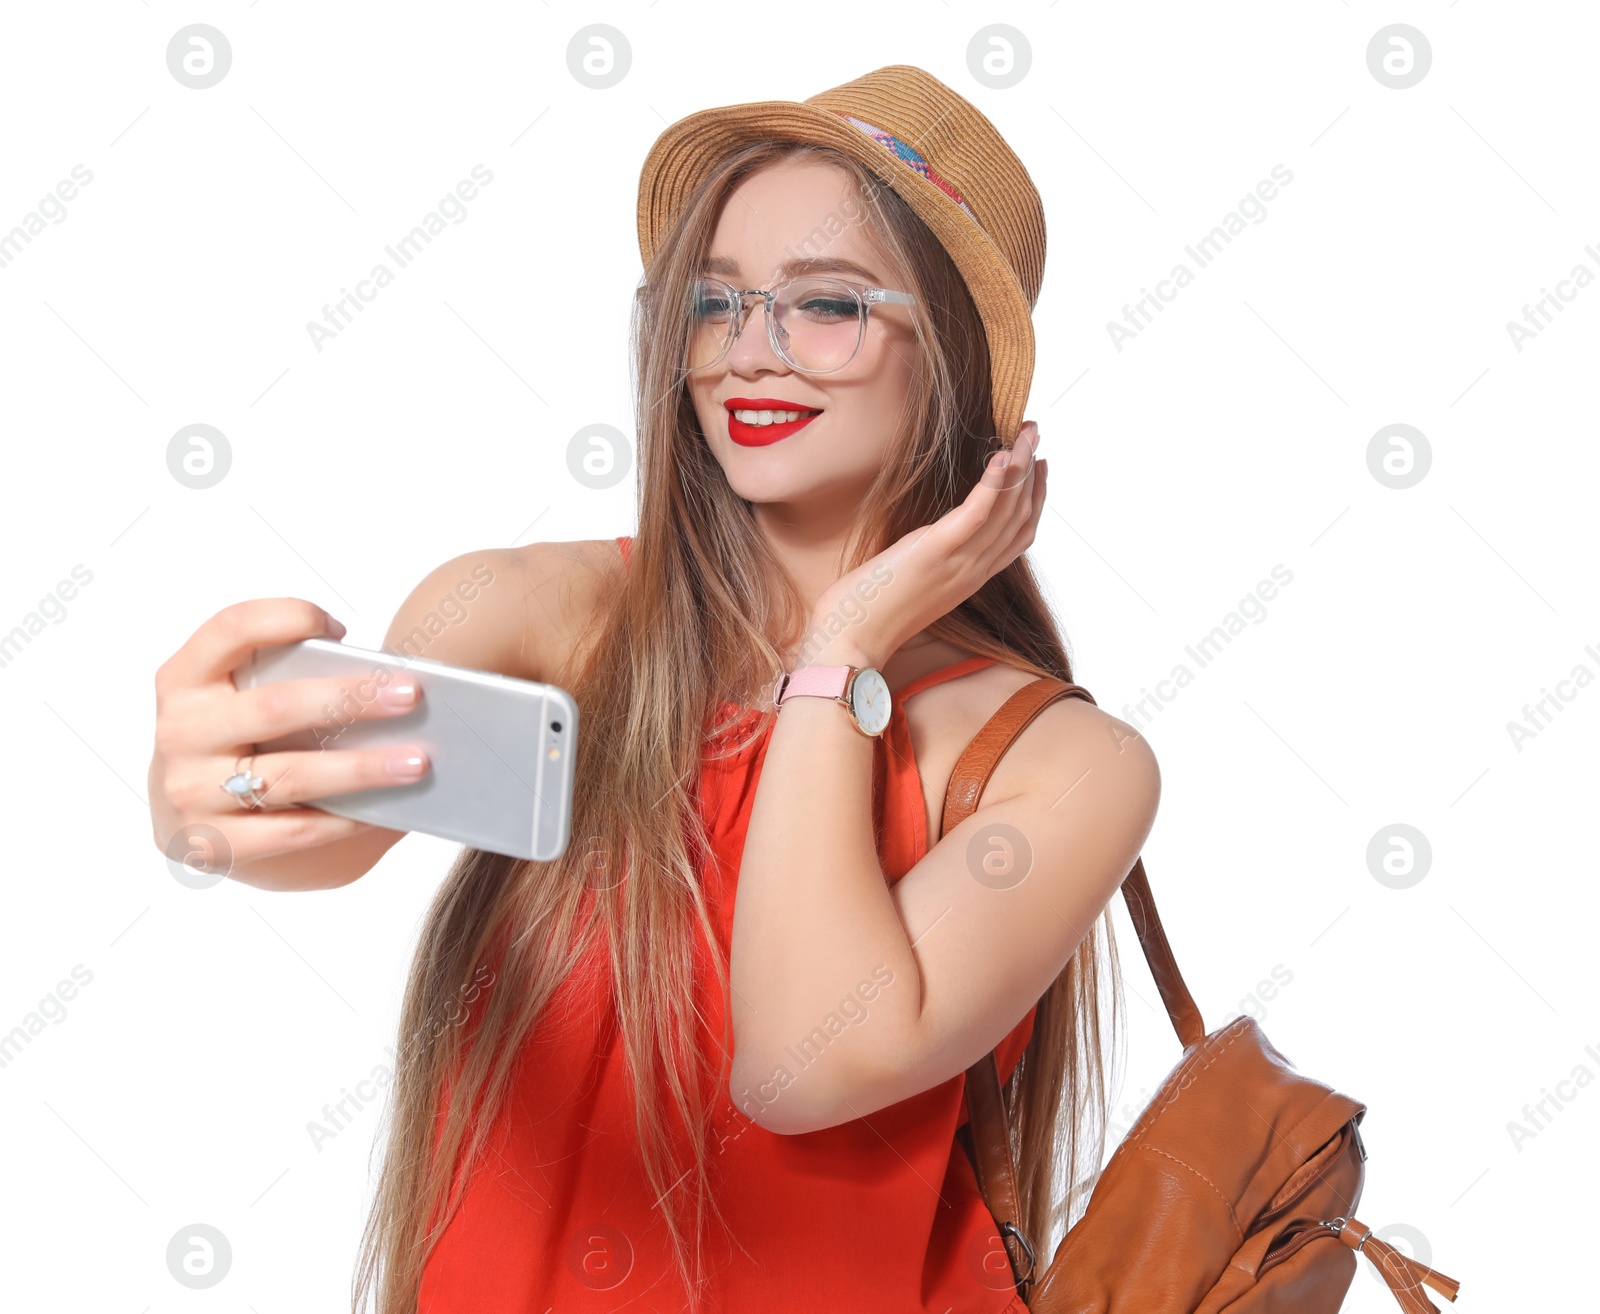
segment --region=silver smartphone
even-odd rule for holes
[[[336,677],[347,680],[341,697],[317,724],[257,745],[257,753],[419,744],[429,753],[430,771],[418,782],[324,796],[306,804],[321,810],[397,830],[418,831],[505,855],[546,861],[560,856],[568,844],[579,713],[571,694],[556,686],[384,651],[366,650],[323,638],[259,648],[232,676],[241,691],[288,679]],[[350,709],[371,704],[379,688],[403,674],[416,679],[422,695],[413,711],[371,719],[355,719]]]

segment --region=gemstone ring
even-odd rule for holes
[[[237,801],[241,807],[254,810],[260,808],[263,796],[260,792],[265,784],[263,777],[252,775],[247,768],[238,770],[228,778],[220,783],[220,787]],[[240,758],[239,762],[253,762],[253,754]]]

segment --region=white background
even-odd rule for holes
[[[639,164],[665,124],[709,104],[807,96],[889,63],[923,66],[984,109],[1020,154],[1044,196],[1049,235],[1032,402],[1054,478],[1034,552],[1087,687],[1120,716],[1280,562],[1294,573],[1265,614],[1142,725],[1163,766],[1163,806],[1145,855],[1168,931],[1210,1027],[1248,1008],[1296,1065],[1369,1104],[1363,1219],[1465,1283],[1458,1309],[1572,1308],[1592,1299],[1578,1183],[1596,1161],[1600,1089],[1558,1082],[1600,1069],[1600,1015],[1593,983],[1593,682],[1518,751],[1506,727],[1579,664],[1600,675],[1600,615],[1592,583],[1598,288],[1583,289],[1519,352],[1505,326],[1581,263],[1600,276],[1595,13],[1581,4],[966,4],[339,5],[118,3],[6,6],[0,48],[0,234],[82,163],[94,178],[0,273],[0,355],[6,467],[0,633],[81,563],[94,578],[0,673],[6,830],[0,1034],[21,1024],[78,964],[93,978],[0,1073],[7,1158],[0,1218],[6,1307],[72,1310],[340,1310],[365,1209],[378,1105],[318,1151],[305,1125],[386,1058],[418,921],[456,846],[412,835],[353,887],[308,896],[180,886],[151,842],[146,797],[155,668],[208,616],[235,599],[296,594],[326,606],[373,648],[405,593],[440,561],[473,548],[631,532],[633,478],[595,492],[567,473],[567,440],[595,422],[632,432],[625,333],[639,262],[634,214]],[[305,327],[479,163],[494,176],[453,225],[319,353]],[[1116,348],[1106,327],[1280,163],[1294,180],[1138,337]],[[1141,1108],[1178,1052],[1124,919],[1132,1036],[1119,1108]],[[234,1255],[223,1284],[191,1292],[167,1273],[168,1240],[194,1222],[221,1229]],[[165,61],[172,35],[198,21],[227,35],[233,64],[209,90],[181,86]],[[168,441],[195,422],[221,429],[232,453],[227,478],[195,491],[168,474]],[[1368,41],[1391,22],[1420,28],[1433,51],[1425,78],[1393,90],[1368,71]],[[1370,438],[1396,422],[1426,434],[1432,463],[1412,488],[1386,488],[1367,467]],[[593,90],[569,72],[568,43],[595,21],[624,34],[632,65],[615,87]],[[1423,832],[1433,857],[1419,884],[1389,889],[1368,869],[1368,842],[1396,822]],[[969,71],[968,45],[992,22],[1021,32],[1032,66],[1013,87],[989,88]],[[1519,1146],[1507,1126],[1552,1091],[1566,1096]],[[1396,1308],[1364,1270],[1345,1308]],[[1251,994],[1275,970],[1291,980],[1270,1000]]]

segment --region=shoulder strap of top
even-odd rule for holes
[[[995,663],[996,658],[978,655],[966,658],[929,672],[915,678],[893,692],[891,701],[903,702],[912,696],[931,686]]]
[[[615,536],[625,566],[631,565],[632,537],[627,535]]]

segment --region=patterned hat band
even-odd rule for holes
[[[843,111],[834,111],[873,139],[879,142],[904,164],[921,174],[952,198],[976,224],[978,220],[957,189],[938,174],[921,154],[902,139]]]

